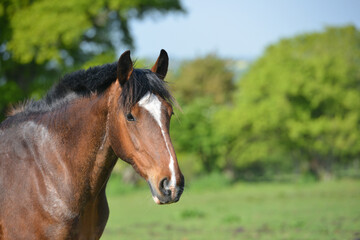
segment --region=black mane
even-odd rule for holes
[[[72,100],[81,97],[87,97],[93,94],[102,94],[117,78],[117,63],[113,63],[90,68],[87,70],[80,70],[66,75],[55,85],[48,92],[45,97],[37,101],[31,100],[27,102],[18,109],[14,109],[15,114],[25,114],[47,112],[51,111],[63,105],[68,103]],[[129,111],[131,107],[135,105],[147,92],[150,92],[158,95],[173,105],[174,100],[167,87],[166,82],[162,80],[154,73],[147,69],[134,69],[129,79],[122,87],[122,92],[119,101],[120,105],[125,111]]]

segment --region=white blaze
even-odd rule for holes
[[[139,106],[140,106],[146,109],[154,118],[158,124],[161,130],[166,146],[167,149],[169,153],[170,159],[169,167],[171,174],[170,184],[169,182],[170,187],[175,187],[176,183],[175,168],[175,163],[169,147],[161,121],[161,103],[157,96],[148,92],[139,102]]]

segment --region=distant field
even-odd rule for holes
[[[239,184],[230,187],[202,190],[186,189],[180,201],[176,204],[161,206],[157,206],[153,201],[149,190],[143,190],[109,197],[110,211],[110,218],[102,239],[108,240],[113,239],[145,240],[150,239],[206,240],[241,239],[273,240],[285,239],[294,240],[298,239],[315,240],[360,240],[360,181],[345,180],[337,182],[330,182],[299,184]],[[116,184],[113,180],[110,184]]]

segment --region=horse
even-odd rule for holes
[[[165,50],[161,50],[159,57],[151,69],[134,69],[129,50],[123,53],[117,62],[74,72],[66,75],[41,99],[37,101],[31,100],[14,109],[0,125],[0,239],[100,239],[110,214],[105,191],[109,177],[118,158],[130,164],[148,182],[154,202],[158,204],[170,204],[178,201],[184,189],[184,177],[180,170],[169,133],[169,126],[175,100],[171,94],[164,79],[167,73],[169,58]]]

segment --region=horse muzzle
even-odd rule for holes
[[[164,178],[157,183],[156,185],[152,183],[153,182],[149,180],[147,181],[149,185],[152,195],[154,202],[160,205],[163,204],[168,204],[173,203],[179,201],[180,197],[184,190],[184,178],[182,174],[180,178],[180,179],[175,186],[172,186],[168,184],[170,183],[168,179],[169,178]]]

